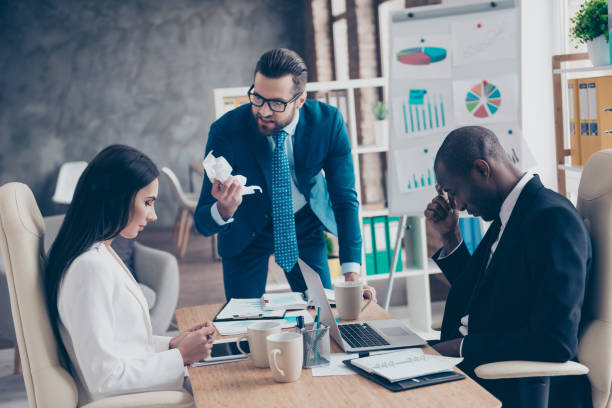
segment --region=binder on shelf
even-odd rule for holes
[[[387,236],[386,220],[386,216],[372,217],[372,225],[374,241],[373,243],[376,269],[376,273],[379,274],[388,273],[389,269],[389,265],[386,234]]]
[[[578,98],[578,82],[576,79],[568,80],[568,100],[569,122],[570,150],[571,148],[571,164],[575,166],[579,166],[583,164],[581,159],[580,150],[580,135],[579,131],[580,127],[580,119],[577,113],[577,109],[579,105]]]
[[[462,217],[459,220],[459,224],[461,235],[466,246],[471,255],[474,251],[472,236],[472,231],[469,219],[470,218]]]
[[[597,151],[608,148],[612,148],[612,98],[610,94],[612,91],[612,76],[603,76],[605,77],[583,78],[578,80],[579,93],[578,102],[579,105],[578,110],[580,117],[580,149],[581,165],[585,164],[591,154]]]
[[[374,246],[374,237],[372,231],[372,220],[368,217],[363,217],[363,236],[365,257],[365,261],[366,275],[372,275],[376,274],[376,264],[374,252],[373,250]]]
[[[393,258],[397,235],[398,230],[400,222],[400,217],[387,217],[387,242],[389,265],[391,265]],[[397,261],[395,271],[398,272],[403,270],[402,257],[403,253],[401,244],[399,249],[400,253]]]

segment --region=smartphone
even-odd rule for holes
[[[213,342],[211,353],[208,358],[192,364],[192,366],[199,366],[215,364],[223,362],[228,362],[242,360],[248,358],[248,356],[239,350],[236,344],[236,338],[228,338],[226,339],[220,339]],[[249,345],[247,340],[241,340],[240,346],[244,352],[248,353],[250,352]]]

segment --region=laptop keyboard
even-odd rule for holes
[[[353,348],[383,346],[390,344],[366,323],[355,323],[353,324],[343,324],[338,326],[344,340]]]

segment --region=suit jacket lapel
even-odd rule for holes
[[[152,338],[152,328],[149,311],[148,304],[140,287],[131,274],[130,276],[122,269],[120,265],[117,265],[117,261],[107,248],[103,247],[107,252],[107,258],[108,262],[112,262],[112,268],[118,268],[126,287],[138,302],[142,310],[144,321],[145,319],[149,337]],[[121,261],[121,264],[128,270],[127,266]]]
[[[525,186],[520,194],[515,206],[501,236],[497,247],[487,268],[484,270],[482,280],[480,286],[480,290],[485,285],[487,280],[491,278],[496,273],[492,271],[498,270],[499,264],[505,255],[512,246],[511,243],[515,240],[519,238],[518,231],[522,223],[524,216],[529,209],[530,205],[536,194],[543,186],[538,176],[536,174]]]
[[[256,160],[265,180],[266,185],[263,189],[271,198],[271,173],[272,151],[267,138],[258,132],[253,116],[249,114],[249,119],[248,126],[249,132],[244,136],[248,146],[250,145],[252,151],[255,156]]]
[[[306,118],[303,109],[300,113],[300,117],[293,137],[293,151],[295,171],[298,184],[297,186],[301,193],[305,195],[304,188],[307,182],[299,177],[305,173],[306,161],[307,141],[308,142],[307,138],[304,134],[306,126]]]

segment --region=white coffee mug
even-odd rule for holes
[[[281,382],[291,382],[295,381],[300,377],[303,363],[303,341],[301,333],[291,332],[281,332],[283,333],[272,334],[267,337],[267,343],[268,357],[270,362],[270,366],[274,380]]]
[[[247,327],[247,334],[237,339],[237,348],[244,354],[248,354],[257,368],[265,368],[269,367],[268,355],[266,345],[266,339],[268,335],[282,332],[281,331],[281,321],[264,321],[260,322],[254,323]],[[247,353],[242,350],[240,346],[240,342],[245,339],[248,339],[250,353]]]
[[[358,319],[360,312],[364,310],[371,302],[372,298],[372,291],[369,289],[363,289],[363,283],[356,281],[346,281],[342,282],[337,282],[333,284],[337,309],[340,318],[344,320],[354,320]],[[363,299],[363,295],[366,291],[370,293],[370,297],[362,307]]]

